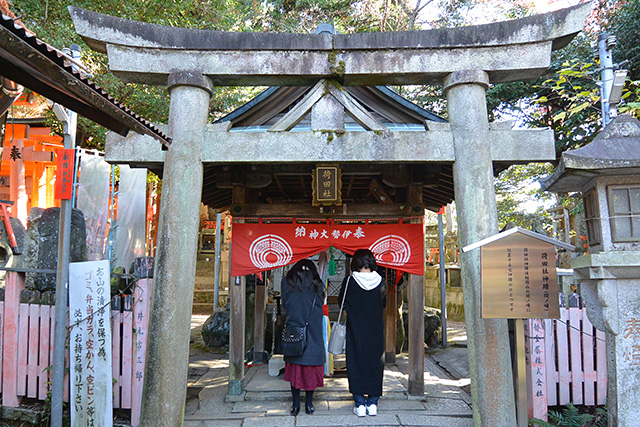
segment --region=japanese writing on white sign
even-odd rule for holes
[[[69,304],[71,328],[70,332],[71,382],[71,426],[112,426],[112,373],[109,276],[110,272],[109,260],[73,263],[69,267]]]

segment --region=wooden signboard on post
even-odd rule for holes
[[[528,407],[536,404],[535,399],[528,403],[526,367],[527,363],[535,363],[525,349],[524,319],[560,318],[559,300],[554,245],[573,252],[574,246],[519,227],[515,227],[463,248],[463,253],[480,248],[481,252],[481,305],[483,318],[515,319],[516,363],[514,375],[516,384],[518,427],[528,426]],[[546,387],[546,375],[541,369],[537,375],[529,380],[539,388]],[[543,351],[541,347],[535,344],[534,353]]]
[[[481,270],[482,284],[481,305],[483,318],[539,319],[560,317],[554,245],[520,233],[515,233],[502,239],[487,244],[481,247]]]
[[[525,319],[556,318],[560,317],[555,254],[555,246],[571,251],[575,250],[572,245],[545,236],[519,227],[515,227],[463,248],[464,253],[480,247],[481,252],[481,301],[483,318]]]
[[[75,149],[60,149],[58,153],[57,172],[55,190],[55,199],[65,199],[67,200],[72,198],[73,190],[73,180],[75,156]]]
[[[342,180],[340,168],[336,165],[319,165],[314,170],[312,176],[312,197],[313,195],[312,205],[315,206],[342,205],[341,194]]]

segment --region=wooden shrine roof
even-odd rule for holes
[[[422,184],[422,203],[427,209],[436,210],[454,200],[452,164],[417,164],[351,163],[340,165],[342,172],[342,191],[343,203],[353,206],[357,204],[369,206],[369,210],[394,213],[392,206],[408,202],[409,184]],[[232,187],[234,183],[243,182],[248,188],[247,203],[254,205],[260,204],[264,208],[259,212],[271,212],[283,215],[294,213],[303,214],[305,210],[296,211],[292,205],[311,205],[311,174],[316,164],[254,164],[249,167],[243,166],[205,166],[202,202],[213,208],[220,209],[232,207]],[[344,87],[347,91],[367,109],[369,113],[391,130],[401,132],[425,131],[425,121],[447,123],[444,119],[408,101],[387,87],[377,86],[373,87]],[[230,132],[264,132],[296,104],[312,87],[271,87],[217,122],[231,122]],[[346,113],[345,118],[345,131],[364,130]],[[310,131],[310,114],[291,131]],[[421,214],[417,206],[409,207],[402,211],[413,215]],[[268,205],[281,206],[270,211]],[[251,215],[248,211],[236,213]]]

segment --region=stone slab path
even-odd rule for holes
[[[384,395],[380,400],[378,416],[359,418],[352,413],[353,406],[346,377],[340,374],[333,378],[325,378],[325,386],[314,394],[315,414],[306,415],[303,409],[297,417],[289,416],[290,399],[289,384],[282,379],[282,373],[277,377],[269,377],[267,364],[248,368],[245,384],[246,395],[234,403],[227,398],[228,364],[228,355],[213,352],[206,347],[200,337],[199,328],[207,316],[194,316],[192,323],[192,342],[190,354],[189,378],[184,427],[206,426],[227,427],[259,427],[372,426],[442,426],[453,427],[472,426],[471,398],[468,392],[469,378],[455,378],[447,369],[447,363],[452,362],[451,372],[464,372],[464,349],[457,345],[447,349],[429,350],[425,358],[425,393],[422,398],[408,397],[406,393],[408,361],[406,354],[398,355],[397,364],[385,366]],[[337,367],[342,363],[338,360]]]

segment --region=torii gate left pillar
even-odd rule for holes
[[[182,424],[186,395],[189,354],[190,324],[195,279],[197,242],[203,170],[201,158],[203,136],[209,110],[209,101],[212,89],[210,80],[198,73],[180,72],[169,75],[168,86],[171,97],[169,117],[169,135],[173,138],[164,165],[155,272],[156,282],[153,309],[150,320],[152,336],[148,340],[148,353],[145,374],[145,386],[142,400],[140,426],[157,426],[160,419],[163,425],[178,426]]]

